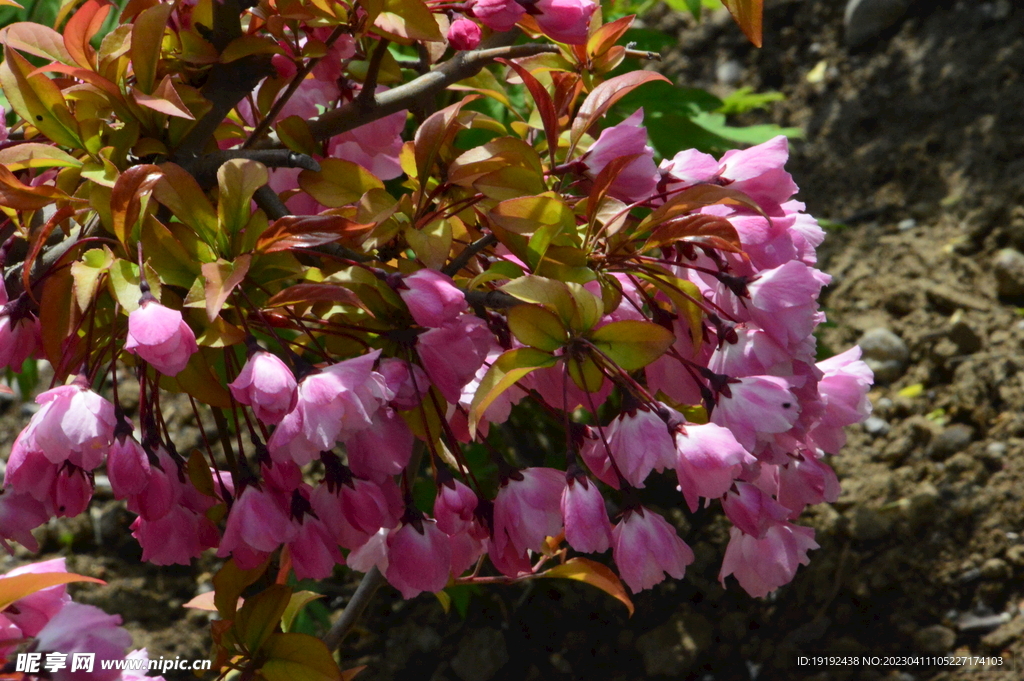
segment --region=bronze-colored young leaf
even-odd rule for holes
[[[345,245],[355,245],[372,230],[373,225],[360,224],[338,215],[320,215],[316,216],[286,216],[274,221],[263,233],[258,240],[256,246],[256,252],[270,253],[297,248],[308,248],[329,243],[338,242]]]
[[[163,176],[163,171],[157,166],[150,164],[144,164],[131,167],[121,174],[117,180],[111,192],[110,207],[115,235],[122,244],[126,244],[130,232],[137,220],[141,209],[143,197],[152,192],[157,183]]]
[[[0,577],[0,612],[15,602],[41,590],[51,587],[76,582],[88,582],[100,584],[107,584],[103,580],[78,574],[62,572],[46,572]]]
[[[644,245],[643,252],[680,241],[740,254],[743,250],[739,235],[732,223],[720,216],[701,214],[694,214],[672,219],[657,226]]]
[[[286,288],[272,296],[266,303],[266,307],[276,307],[327,302],[353,306],[371,312],[366,304],[352,291],[340,285],[327,283],[299,283]]]
[[[722,0],[722,1],[746,36],[757,47],[762,47],[763,0]]]
[[[261,577],[265,571],[269,563],[269,559],[256,568],[248,570],[242,570],[238,568],[233,559],[229,559],[213,577],[216,608],[221,617],[226,620],[234,620],[239,599],[243,591]]]
[[[434,41],[442,42],[444,39],[432,14],[422,0],[384,0],[381,11],[372,24],[389,38],[404,44],[408,44],[415,40]]]
[[[0,65],[0,84],[10,104],[17,114],[57,144],[79,150],[83,145],[77,121],[72,115],[62,93],[55,83],[41,73],[32,74],[34,70],[30,62],[12,49],[9,45],[4,45],[4,60]]]
[[[201,269],[206,281],[205,290],[205,295],[207,318],[211,322],[217,317],[231,293],[244,279],[248,271],[252,256],[248,254],[242,254],[232,262],[220,260],[214,263],[207,263],[202,265]]]
[[[634,71],[610,79],[595,87],[583,103],[572,125],[570,141],[573,147],[593,125],[602,118],[609,108],[631,91],[646,83],[659,80],[667,82],[672,82],[666,77],[651,71]]]
[[[14,172],[28,168],[81,167],[83,162],[53,145],[33,142],[28,142],[0,149],[0,165]]]
[[[98,33],[114,5],[111,3],[99,0],[88,0],[71,15],[64,29],[63,38],[64,45],[71,58],[78,64],[87,70],[96,68],[95,59],[95,51],[90,44],[91,39]]]
[[[586,583],[604,591],[624,604],[632,617],[634,611],[634,606],[618,576],[609,568],[601,564],[586,558],[574,557],[564,563],[542,573],[540,577],[569,579]]]
[[[156,83],[157,66],[160,59],[164,33],[169,17],[175,6],[173,3],[160,3],[146,8],[135,18],[132,30],[130,51],[132,66],[136,79],[138,89],[145,94],[152,94]]]
[[[0,205],[19,211],[35,211],[60,199],[70,199],[64,192],[51,185],[28,186],[16,178],[13,173],[4,166],[0,165]]]

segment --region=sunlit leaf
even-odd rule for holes
[[[90,69],[95,68],[95,51],[89,43],[94,36],[99,32],[114,5],[108,2],[97,0],[87,0],[70,17],[65,27],[63,35],[63,42],[70,57],[83,68]]]
[[[205,295],[207,318],[211,322],[217,317],[231,293],[244,279],[248,271],[252,256],[248,254],[243,254],[231,262],[220,260],[214,263],[206,263],[202,265],[201,270],[206,280],[205,289]]]
[[[49,572],[47,573],[35,573],[0,577],[0,611],[4,610],[13,603],[40,590],[59,585],[77,582],[88,582],[100,584],[107,584],[102,580],[73,573],[59,572]]]
[[[763,0],[722,0],[723,5],[729,10],[736,22],[750,41],[757,47],[762,47]]]
[[[157,65],[160,59],[164,33],[169,17],[175,6],[173,3],[159,3],[144,10],[136,17],[133,24],[130,49],[132,66],[136,79],[138,89],[147,94],[152,94],[156,81]]]
[[[534,348],[550,352],[564,345],[568,339],[568,333],[558,316],[539,305],[516,305],[507,312],[509,328],[519,341]]]
[[[521,379],[536,369],[553,366],[557,362],[557,358],[549,353],[531,348],[522,348],[508,351],[499,356],[485,374],[473,398],[469,414],[469,429],[472,434],[487,409],[500,395]]]
[[[16,171],[31,168],[72,167],[82,167],[82,161],[74,157],[54,145],[29,142],[0,149],[0,164],[11,171]]]
[[[360,224],[338,215],[321,215],[317,216],[287,216],[274,221],[261,235],[257,242],[256,251],[264,253],[271,253],[296,248],[308,248],[329,243],[338,242],[349,245],[355,245],[372,229],[373,225]]]
[[[570,559],[563,564],[541,573],[541,577],[569,579],[582,582],[598,588],[607,593],[624,604],[628,610],[631,617],[634,612],[634,606],[618,576],[609,568],[601,564],[586,558],[576,557]]]
[[[323,598],[323,594],[319,594],[314,592],[304,590],[293,593],[282,615],[281,620],[282,630],[287,633],[291,628],[296,617],[306,605],[315,600]]]
[[[257,673],[266,681],[341,681],[342,674],[330,651],[322,641],[312,636],[298,633],[279,633],[271,635],[263,647],[263,653],[267,656],[267,660]]]
[[[663,327],[651,322],[636,320],[622,320],[609,323],[595,330],[591,337],[592,342],[608,357],[625,370],[632,371],[642,368],[657,359],[671,346],[675,339],[672,333]]]
[[[444,39],[431,12],[422,0],[384,0],[382,10],[373,23],[375,27],[379,29],[389,37],[399,42],[408,43],[414,40],[435,41],[443,41]]]
[[[299,186],[319,203],[330,208],[348,205],[356,202],[367,192],[373,189],[383,189],[383,182],[363,167],[350,161],[330,157],[321,161],[321,172],[305,170],[299,173]]]
[[[606,111],[620,99],[639,86],[654,81],[665,81],[670,82],[666,77],[654,72],[641,70],[627,73],[610,79],[595,87],[583,103],[572,125],[570,140],[573,147],[588,129],[603,117]]]
[[[43,74],[30,75],[34,69],[30,63],[7,44],[4,48],[5,59],[0,66],[0,84],[9,102],[19,116],[30,123],[50,139],[63,146],[78,149],[83,147],[77,122],[72,115],[62,93],[55,83]]]

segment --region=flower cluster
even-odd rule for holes
[[[132,642],[131,635],[120,626],[121,618],[116,615],[108,615],[97,607],[74,602],[67,593],[66,585],[60,584],[38,590],[15,601],[0,612],[0,666],[8,658],[13,659],[14,651],[28,649],[41,656],[40,674],[29,674],[17,678],[32,679],[50,679],[54,681],[163,681],[163,676],[150,677],[140,670],[120,671],[110,663],[129,658],[146,661],[148,655],[145,649],[133,650],[125,655]],[[22,575],[43,575],[66,572],[65,559],[59,558],[15,568],[0,578],[0,592],[4,586],[4,580]],[[76,653],[92,654],[91,669],[75,669],[70,661]]]

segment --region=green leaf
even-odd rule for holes
[[[607,356],[626,371],[633,371],[643,367],[660,357],[673,343],[675,339],[672,333],[663,327],[651,322],[635,320],[623,320],[610,323],[595,330],[591,337],[592,342]]]
[[[257,673],[266,681],[342,681],[342,674],[330,651],[324,643],[315,637],[298,633],[277,633],[270,636],[263,647],[263,653],[267,656],[267,660]]]
[[[154,186],[154,196],[161,203],[168,207],[179,220],[193,229],[203,242],[213,247],[217,247],[218,223],[217,213],[193,176],[176,164],[166,163],[159,166],[164,175]]]
[[[569,376],[578,387],[587,392],[594,393],[599,391],[603,385],[605,378],[604,374],[592,358],[586,357],[581,360],[573,357],[569,359],[567,364]],[[568,408],[569,404],[564,406]]]
[[[769,91],[761,93],[755,93],[752,87],[746,86],[737,89],[725,97],[722,105],[716,112],[727,115],[737,115],[757,109],[766,109],[770,103],[784,100],[786,95],[777,91]]]
[[[627,607],[630,617],[634,612],[634,606],[618,576],[609,568],[601,564],[586,558],[576,557],[570,559],[563,564],[541,573],[540,577],[568,579],[582,582],[600,589],[621,602]]]
[[[28,75],[34,71],[32,64],[8,46],[4,46],[4,62],[0,66],[0,86],[17,115],[32,125],[58,145],[80,150],[83,146],[78,124],[73,116],[61,91],[53,81],[43,74]]]
[[[702,329],[703,311],[697,301],[702,301],[703,297],[698,287],[690,281],[683,280],[666,273],[657,275],[639,274],[641,278],[651,283],[666,295],[671,301],[678,315],[687,321],[691,339],[695,349],[699,347],[703,337]]]
[[[53,572],[49,573],[37,573],[0,577],[0,612],[18,600],[44,589],[55,586],[76,582],[88,582],[100,584],[107,584],[102,580],[72,573],[60,572]]]
[[[538,349],[550,352],[564,345],[568,339],[568,333],[557,315],[538,305],[527,305],[523,304],[510,308],[508,312],[508,324],[511,331],[522,343]]]
[[[576,331],[586,331],[593,327],[603,314],[603,305],[598,297],[586,290],[582,285],[572,282],[568,283],[535,275],[530,275],[511,281],[499,288],[505,292],[523,301],[542,305],[556,313],[566,327]]]
[[[269,181],[269,173],[263,164],[247,159],[232,159],[221,165],[217,172],[220,199],[217,208],[218,218],[224,231],[229,235],[234,235],[246,226],[251,216],[251,202],[254,192]]]
[[[243,591],[250,585],[256,582],[266,570],[269,563],[269,558],[258,567],[248,570],[242,570],[238,568],[233,559],[228,560],[213,577],[213,581],[215,592],[214,603],[218,612],[223,619],[229,620],[234,619],[238,601]]]
[[[452,227],[449,220],[437,220],[419,230],[411,226],[405,230],[405,238],[419,260],[426,266],[433,269],[440,270],[446,262],[452,245]]]
[[[324,597],[320,594],[306,590],[302,590],[292,594],[281,618],[282,630],[286,633],[290,631],[295,619],[304,607],[311,602]]]
[[[373,189],[384,189],[384,183],[363,167],[344,159],[328,158],[321,162],[321,173],[305,170],[300,172],[298,180],[300,187],[309,194],[319,203],[330,208],[345,206],[356,202],[367,192]]]
[[[791,138],[801,138],[805,135],[802,129],[794,127],[783,128],[775,124],[767,124],[739,127],[727,126],[725,115],[714,113],[701,113],[693,118],[693,123],[713,134],[732,142],[742,145],[753,145],[765,142],[776,136],[781,135]]]
[[[384,0],[383,8],[373,23],[376,28],[398,42],[408,44],[416,40],[439,42],[444,40],[432,13],[422,0]]]
[[[513,386],[516,382],[536,369],[554,366],[558,359],[549,353],[531,348],[522,348],[505,352],[495,360],[483,378],[473,398],[469,416],[469,432],[474,433],[477,425],[489,406],[506,390]]]
[[[135,263],[122,259],[116,259],[109,268],[109,283],[112,293],[119,304],[123,307],[125,312],[129,314],[138,308],[141,295],[139,268]],[[159,300],[161,288],[155,273],[147,265],[147,279],[152,288],[153,295]]]
[[[155,84],[157,66],[160,59],[164,33],[169,17],[175,6],[173,3],[160,3],[143,10],[135,19],[133,23],[130,52],[132,65],[138,87],[144,94],[152,94]]]
[[[74,280],[74,291],[79,308],[84,312],[95,295],[97,290],[100,277],[114,262],[114,255],[107,246],[102,248],[90,249],[83,254],[81,260],[71,264],[71,273]]]
[[[33,142],[27,142],[0,150],[0,165],[4,165],[12,172],[29,168],[72,167],[82,167],[82,161],[52,145]]]
[[[255,596],[247,599],[236,615],[234,624],[238,640],[250,654],[255,654],[276,630],[289,604],[292,594],[291,588],[285,585],[274,584]]]

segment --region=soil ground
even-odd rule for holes
[[[743,120],[803,127],[806,138],[792,143],[791,168],[811,213],[831,221],[821,266],[835,277],[823,300],[830,319],[820,341],[834,352],[843,351],[869,329],[886,328],[903,338],[910,359],[872,392],[876,418],[869,428],[852,428],[847,449],[832,460],[845,490],[837,503],[817,509],[803,520],[816,529],[820,548],[793,582],[765,601],[748,598],[734,583],[725,591],[715,581],[726,539],[726,525],[712,512],[678,522],[698,558],[684,579],[640,594],[632,619],[618,603],[595,590],[554,582],[473,593],[465,615],[447,614],[428,596],[407,603],[386,588],[372,605],[366,623],[345,642],[345,659],[370,666],[359,678],[366,681],[587,679],[620,681],[666,678],[724,681],[771,680],[1007,681],[1024,677],[1024,311],[1022,299],[999,297],[993,263],[1000,249],[1024,247],[1024,13],[1009,2],[916,2],[903,22],[855,52],[842,43],[842,5],[838,0],[767,1],[764,49],[752,49],[727,17],[717,14],[700,23],[663,13],[647,23],[680,39],[663,67],[682,84],[725,92],[739,86],[782,91],[787,99]],[[73,570],[109,579],[108,587],[79,589],[77,598],[123,615],[137,642],[156,656],[204,657],[207,617],[180,606],[208,584],[214,563],[164,570],[138,565],[138,548],[118,530],[130,517],[113,502],[100,502],[90,517],[50,528],[45,550],[65,553]],[[924,666],[799,667],[798,656],[828,655],[1002,655],[1002,670]],[[11,442],[27,415],[11,404],[0,421],[0,442]],[[328,585],[328,607],[342,607],[354,584]]]

